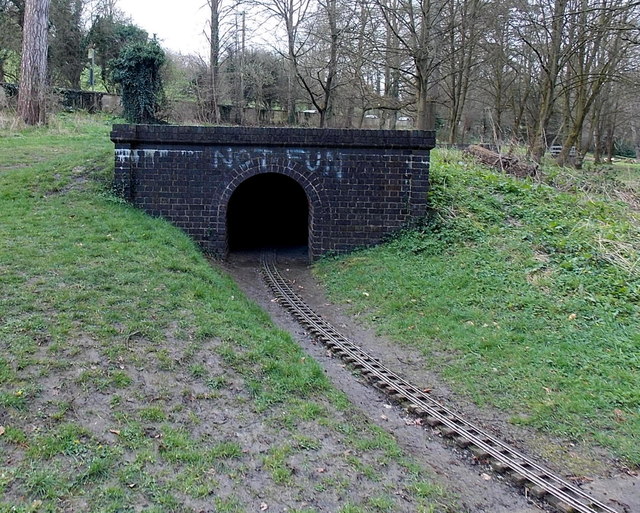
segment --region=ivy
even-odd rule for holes
[[[155,39],[150,41],[131,43],[124,47],[117,58],[110,63],[112,70],[112,80],[120,86],[125,119],[133,123],[156,123],[160,121],[162,109],[165,103],[165,97],[161,74],[161,69],[167,60],[164,52]]]

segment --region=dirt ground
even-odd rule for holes
[[[606,453],[548,437],[508,423],[506,414],[490,409],[477,407],[450,390],[435,373],[425,370],[424,356],[416,351],[393,343],[379,336],[345,313],[344,307],[329,302],[323,290],[311,273],[304,250],[300,249],[278,254],[278,268],[311,307],[344,334],[410,382],[422,388],[429,388],[436,399],[568,479],[581,484],[586,491],[621,513],[640,512],[640,477],[637,472],[620,466]],[[231,274],[245,293],[264,308],[279,327],[290,332],[306,351],[319,362],[334,385],[345,393],[353,404],[372,421],[393,435],[405,451],[440,477],[443,485],[461,498],[462,505],[470,512],[500,512],[521,513],[539,511],[546,507],[524,496],[521,491],[477,461],[467,452],[459,449],[444,439],[434,430],[415,425],[414,419],[398,406],[390,403],[386,397],[360,377],[355,376],[348,368],[305,332],[285,310],[276,303],[260,274],[257,253],[246,252],[233,255],[220,265]]]

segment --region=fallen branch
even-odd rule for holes
[[[494,152],[477,145],[470,145],[465,151],[473,156],[478,160],[484,164],[511,175],[515,176],[519,178],[534,177],[539,177],[539,169],[537,164],[525,161],[513,155],[505,155]]]

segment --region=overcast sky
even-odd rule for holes
[[[203,31],[207,29],[208,11],[205,0],[119,0],[118,5],[121,10],[132,19],[134,23],[147,31],[151,37],[155,33],[163,46],[175,53],[207,55],[207,41]]]

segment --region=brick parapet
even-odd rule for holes
[[[291,147],[373,148],[382,147],[389,149],[431,149],[435,147],[435,135],[434,131],[402,130],[325,129],[303,128],[218,127],[163,125],[131,125],[124,124],[112,126],[111,138],[114,143],[159,143],[165,145],[197,145]]]

